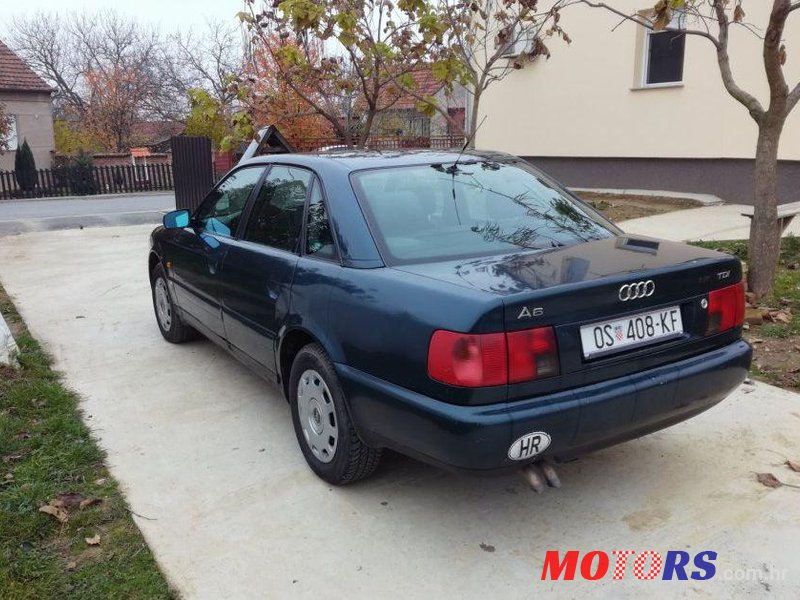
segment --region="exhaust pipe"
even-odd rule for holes
[[[547,461],[543,461],[538,465],[544,474],[546,479],[549,486],[555,488],[561,488],[561,483],[553,464]]]
[[[538,494],[542,493],[545,488],[545,479],[544,474],[538,467],[536,463],[532,463],[522,468],[522,474],[532,489]]]
[[[531,463],[522,468],[522,474],[526,481],[537,494],[543,493],[545,485],[555,488],[560,488],[561,484],[560,480],[553,465],[547,461],[539,461],[541,462]]]

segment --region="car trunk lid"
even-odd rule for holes
[[[507,332],[546,326],[554,327],[559,350],[560,376],[509,385],[509,398],[514,399],[587,384],[643,370],[703,352],[739,337],[740,331],[707,336],[708,314],[705,306],[709,291],[741,281],[741,262],[735,257],[685,244],[634,236],[620,236],[540,252],[490,257],[399,267],[418,274],[501,295],[505,306],[504,323]],[[581,327],[651,313],[658,317],[661,311],[675,308],[679,311],[682,327],[681,333],[618,350],[588,356],[581,340]]]

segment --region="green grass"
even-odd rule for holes
[[[766,337],[772,337],[786,339],[800,334],[800,238],[789,236],[782,240],[780,261],[776,275],[773,297],[761,299],[759,305],[776,309],[789,308],[792,314],[792,322],[787,324],[773,323],[766,323],[758,328],[759,335]],[[738,257],[747,264],[748,256],[747,240],[736,240],[734,241],[708,242],[698,242],[696,245],[729,253]]]
[[[26,330],[13,306],[0,287],[0,310],[13,329],[18,329],[19,369],[0,367],[0,595],[4,600],[21,599],[174,598],[131,516],[117,485],[104,466],[104,456],[80,417],[75,394],[65,388],[51,367],[50,359]],[[99,498],[100,503],[81,509],[76,506],[68,510],[69,521],[62,525],[52,516],[39,512],[39,507],[65,493],[76,493],[82,498]],[[97,534],[102,538],[99,545],[91,546],[84,540]]]

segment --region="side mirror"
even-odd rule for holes
[[[190,214],[188,210],[175,210],[164,215],[163,220],[163,224],[166,229],[171,229],[184,228],[188,226],[190,222]]]

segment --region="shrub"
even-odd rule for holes
[[[81,149],[73,160],[70,166],[70,180],[72,193],[78,195],[89,195],[94,193],[93,164],[93,160],[91,155]]]
[[[31,150],[26,139],[18,149],[15,156],[15,176],[20,189],[26,192],[34,191],[37,183],[37,174],[35,161]]]

